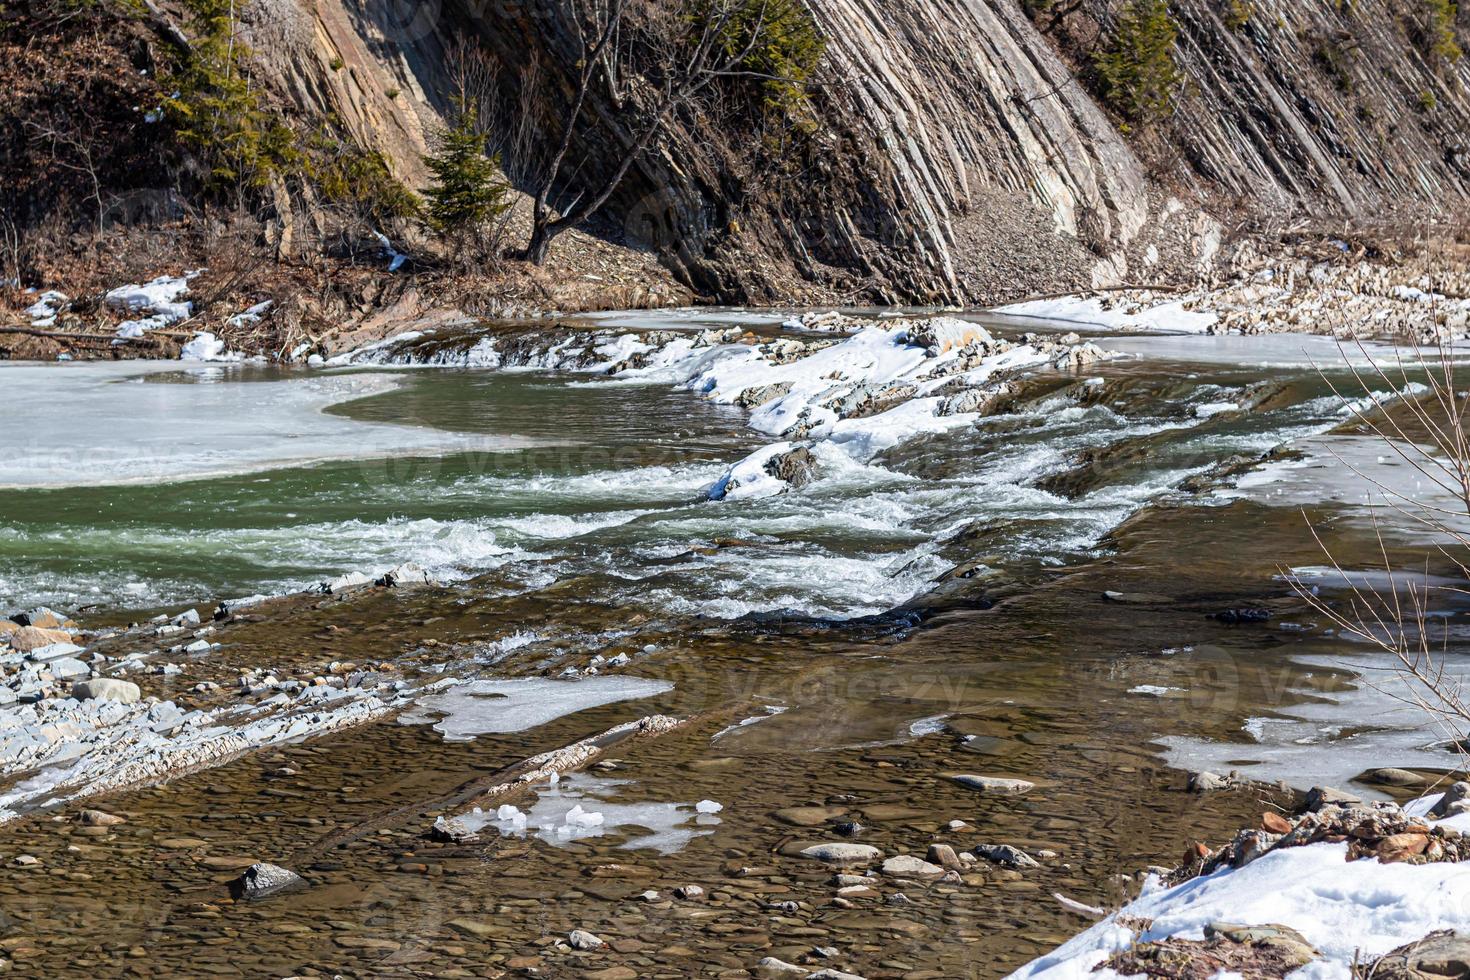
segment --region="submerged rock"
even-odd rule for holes
[[[984,776],[969,774],[958,774],[950,777],[957,784],[991,795],[1023,795],[1036,787],[1034,783],[1017,778]]]
[[[569,945],[574,949],[584,951],[591,951],[599,949],[605,945],[604,941],[594,934],[581,929],[570,932],[568,939]]]
[[[817,843],[803,848],[798,852],[801,856],[837,865],[870,865],[882,859],[883,855],[879,849],[870,845],[844,842]]]
[[[989,844],[981,844],[972,849],[972,853],[976,856],[994,863],[1013,868],[1035,868],[1040,867],[1039,862],[1020,849],[1008,844],[993,845]]]

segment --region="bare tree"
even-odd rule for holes
[[[1361,397],[1350,397],[1328,379],[1335,395],[1348,407],[1357,421],[1385,445],[1391,458],[1405,463],[1416,476],[1416,488],[1391,483],[1338,455],[1339,462],[1379,495],[1385,506],[1408,526],[1428,531],[1436,552],[1451,563],[1460,581],[1440,584],[1430,577],[1427,559],[1422,577],[1396,568],[1376,512],[1373,520],[1383,572],[1380,586],[1372,578],[1344,569],[1313,527],[1312,532],[1327,559],[1348,588],[1341,601],[1331,601],[1294,576],[1288,577],[1298,595],[1343,633],[1368,643],[1393,657],[1395,682],[1385,693],[1420,709],[1466,759],[1465,735],[1470,734],[1470,694],[1452,663],[1448,631],[1436,610],[1435,596],[1470,595],[1470,426],[1470,396],[1456,384],[1457,353],[1446,338],[1433,348],[1418,348],[1386,368],[1381,355],[1359,342],[1356,348],[1370,366],[1360,370],[1344,352]],[[1379,394],[1378,385],[1386,385],[1391,394]]]
[[[563,0],[562,15],[570,22],[577,46],[576,75],[571,96],[560,123],[560,138],[534,186],[531,236],[523,257],[535,264],[543,264],[555,237],[589,219],[605,204],[643,154],[652,147],[680,112],[698,107],[714,95],[719,80],[741,77],[785,81],[748,68],[753,56],[768,39],[772,24],[771,0],[684,0],[678,3],[638,3],[637,41],[640,53],[654,70],[642,73],[629,72],[633,0]],[[568,162],[588,110],[589,98],[597,87],[605,87],[615,106],[641,119],[620,150],[609,172],[553,215],[552,195],[568,176]]]

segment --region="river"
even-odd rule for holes
[[[92,649],[176,669],[131,674],[150,695],[213,711],[264,675],[308,678],[349,660],[412,680],[458,677],[357,728],[283,739],[170,782],[97,800],[129,821],[112,833],[24,816],[55,794],[16,791],[35,772],[12,766],[4,848],[40,857],[39,865],[0,869],[7,945],[20,968],[133,972],[423,974],[532,968],[557,976],[622,965],[640,975],[694,975],[837,947],[832,963],[870,976],[1000,976],[1078,928],[1049,892],[1101,903],[1130,886],[1117,877],[1175,857],[1187,838],[1221,838],[1260,812],[1260,787],[1203,796],[1185,791],[1183,769],[1206,768],[1304,787],[1346,781],[1375,766],[1450,767],[1444,739],[1371,680],[1384,661],[1315,621],[1284,579],[1293,570],[1329,592],[1337,587],[1307,520],[1350,570],[1382,564],[1361,492],[1332,451],[1371,467],[1393,466],[1332,390],[1355,391],[1347,363],[1366,359],[1323,338],[1088,335],[1105,357],[1072,371],[1037,363],[991,411],[882,426],[858,411],[813,442],[810,481],[711,500],[711,492],[775,439],[757,411],[691,390],[688,362],[662,355],[699,331],[748,327],[780,345],[779,318],[735,312],[604,315],[593,327],[669,334],[614,377],[547,357],[450,357],[422,338],[320,372],[247,364],[0,364],[0,604],[11,610],[47,605],[116,632]],[[528,801],[530,836],[509,823],[474,846],[423,843],[435,804],[471,777],[656,711],[698,721]],[[886,853],[924,855],[931,841],[1009,843],[1047,856],[1038,875],[999,868],[834,904],[830,872],[791,858],[792,848],[845,830]],[[223,645],[191,656],[127,624],[239,597],[289,594],[280,614],[239,615],[205,638]],[[289,904],[222,910],[215,893],[245,859],[297,861],[313,886]],[[352,571],[375,576],[409,562],[441,585],[327,597],[309,590]],[[419,800],[423,812],[323,853],[314,841]],[[953,780],[958,772],[1026,778],[1030,794],[996,800]],[[979,317],[994,338],[1061,337],[1069,325]],[[1392,562],[1424,571],[1424,538],[1390,523]],[[598,954],[559,951],[538,938],[589,928],[613,944]],[[607,817],[595,833],[560,829],[574,803]],[[1237,623],[1219,612],[1264,609],[1264,622]],[[671,900],[674,887],[703,887],[701,901]]]

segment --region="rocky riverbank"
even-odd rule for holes
[[[1227,972],[1247,978],[1372,976],[1405,980],[1462,975],[1470,950],[1470,911],[1466,911],[1463,862],[1470,859],[1470,783],[1455,782],[1447,790],[1401,805],[1385,801],[1370,803],[1329,787],[1311,790],[1296,815],[1268,809],[1257,828],[1245,830],[1218,850],[1192,842],[1179,869],[1151,869],[1140,898],[1110,913],[1095,910],[1102,921],[1056,950],[1015,972],[1013,978],[1115,978],[1136,975],[1205,978]]]

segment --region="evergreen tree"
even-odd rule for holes
[[[504,214],[511,205],[508,199],[509,187],[500,174],[499,157],[486,155],[485,138],[478,124],[478,114],[472,101],[459,101],[453,124],[443,129],[434,137],[432,151],[423,160],[435,180],[424,192],[429,223],[442,234],[452,235],[478,231],[488,222]]]
[[[1112,46],[1097,58],[1097,68],[1104,84],[1104,95],[1111,106],[1131,123],[1144,123],[1167,115],[1172,111],[1174,95],[1182,79],[1172,52],[1178,31],[1168,13],[1168,0],[1129,0],[1129,5],[1120,16]]]

